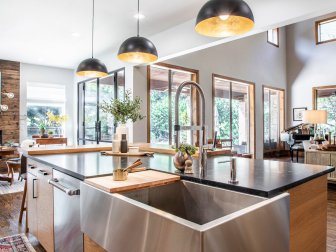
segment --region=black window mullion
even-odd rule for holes
[[[232,142],[232,146],[233,145],[232,130],[232,82],[230,82],[230,138]]]
[[[169,122],[169,143],[171,146],[172,142],[172,96],[172,71],[170,68],[168,71],[168,100]],[[175,123],[176,125],[176,122]]]
[[[269,89],[268,94],[268,140],[270,148],[271,149],[272,149],[271,142],[271,124],[272,126],[271,122],[272,118],[271,107],[271,91],[272,93],[271,89]]]
[[[83,145],[85,145],[85,137],[86,139],[85,130],[85,99],[86,95],[85,97],[86,89],[86,84],[84,81],[83,86],[83,99],[82,97],[83,101],[82,99],[83,103],[83,118],[82,116],[83,120],[82,126],[83,128]]]
[[[96,108],[97,115],[96,118],[96,143],[99,144],[100,138],[100,128],[99,123],[100,125],[99,107],[100,102],[99,100],[100,86],[99,82],[100,84],[99,78],[97,78],[96,83],[97,88],[96,101],[97,101]]]
[[[118,72],[115,72],[114,75],[114,99],[118,99],[118,84],[117,79],[118,81]],[[114,135],[116,133],[117,123],[114,121],[114,127],[113,131]],[[112,139],[113,141],[113,137],[114,137],[113,135]],[[112,119],[114,120],[114,118]]]

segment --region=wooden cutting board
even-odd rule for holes
[[[78,153],[92,152],[107,151],[111,150],[111,145],[105,145],[107,146],[101,145],[87,145],[85,146],[54,146],[36,147],[25,149],[23,149],[24,152],[29,155],[44,155],[57,154]]]
[[[127,181],[114,181],[112,176],[108,176],[86,179],[84,182],[95,187],[107,192],[112,193],[124,192],[139,189],[150,187],[163,185],[175,182],[180,180],[180,176],[165,173],[151,170],[141,172],[133,173],[129,173]]]

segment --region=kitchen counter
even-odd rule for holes
[[[330,166],[321,166],[273,161],[237,158],[237,178],[240,182],[236,185],[228,183],[230,176],[230,163],[218,164],[219,161],[229,160],[229,157],[212,157],[208,159],[208,165],[207,173],[204,177],[200,177],[198,171],[198,160],[194,160],[193,169],[195,173],[191,175],[180,174],[183,179],[214,186],[265,197],[272,197],[299,185],[329,173],[336,169]],[[56,155],[28,156],[29,158],[41,163],[51,166],[55,169],[81,180],[93,177],[111,175],[114,169],[119,167],[125,168],[139,157],[120,157],[104,156],[97,152],[91,153],[61,154]],[[173,162],[173,156],[165,154],[155,154],[153,158],[147,157],[141,158],[144,167],[164,172],[177,174]]]

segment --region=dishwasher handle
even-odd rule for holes
[[[70,196],[79,195],[80,195],[80,190],[78,189],[73,190],[66,187],[59,183],[59,180],[55,178],[52,179],[50,179],[49,178],[48,183],[51,185],[65,193]]]

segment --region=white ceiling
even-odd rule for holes
[[[90,57],[91,49],[91,20],[92,0],[0,0],[0,58],[15,61],[70,68],[74,68],[84,58]],[[116,51],[123,40],[136,34],[136,19],[133,17],[137,10],[137,0],[95,0],[95,55],[111,50],[111,52]],[[147,36],[157,33],[183,22],[194,18],[205,0],[141,0],[141,12],[147,17],[141,21],[141,34]],[[71,35],[76,32],[81,36],[75,37]]]
[[[91,56],[91,20],[92,0],[0,0],[0,59],[4,59],[36,64],[70,68],[76,68],[80,61]],[[141,34],[151,38],[159,49],[160,58],[179,52],[194,48],[202,49],[206,43],[212,46],[221,43],[228,42],[229,39],[220,40],[209,39],[195,34],[193,28],[196,16],[200,8],[208,0],[141,0],[141,12],[147,17],[141,21]],[[137,9],[137,0],[95,0],[96,5],[95,46],[95,55],[100,55],[105,63],[116,62],[116,52],[120,44],[127,38],[136,34],[136,19],[133,17]],[[251,7],[256,17],[256,28],[248,35],[262,31],[268,26],[285,25],[318,15],[332,12],[336,10],[336,0],[245,0]],[[72,36],[73,32],[80,36]]]

